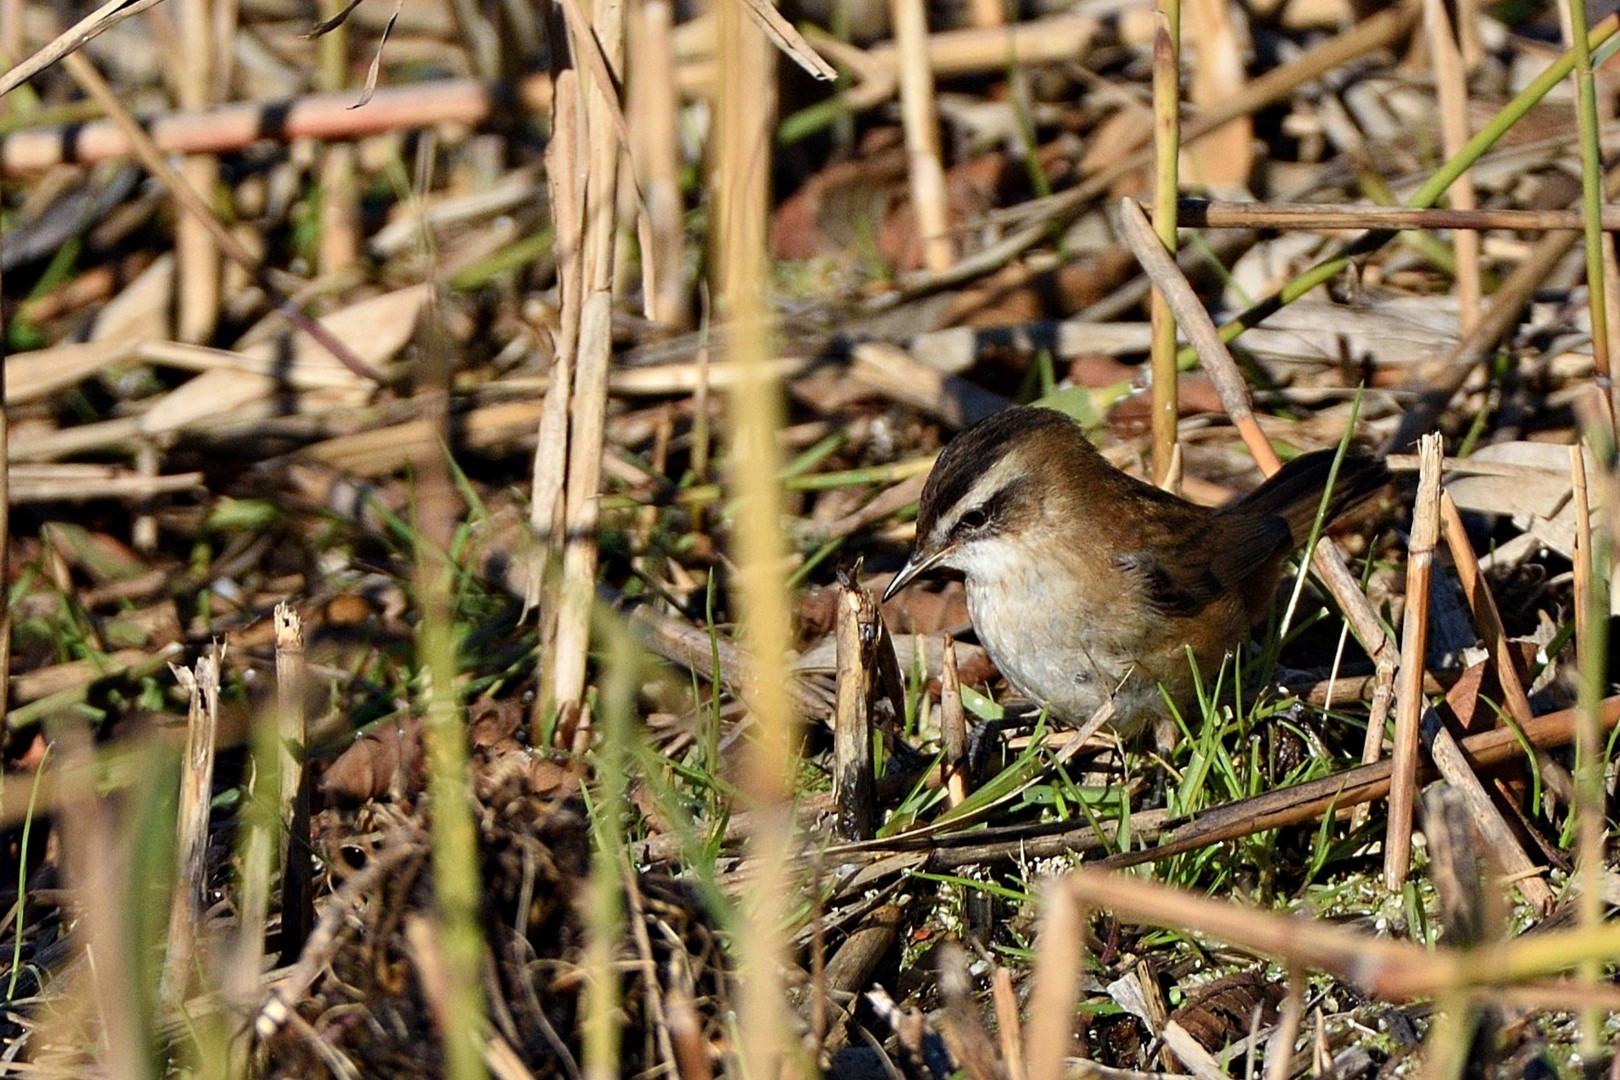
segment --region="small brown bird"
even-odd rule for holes
[[[1306,540],[1328,483],[1334,450],[1311,452],[1291,461],[1253,492],[1220,509],[1201,507],[1129,476],[1107,462],[1068,416],[1044,408],[1020,407],[999,412],[958,435],[942,452],[921,494],[915,545],[908,561],[884,593],[886,601],[917,576],[939,566],[964,573],[968,611],[981,643],[1012,686],[1060,719],[1083,724],[1107,700],[1115,704],[1114,730],[1127,738],[1169,712],[1160,685],[1180,708],[1190,699],[1195,684],[1186,649],[1207,676],[1265,612],[1275,592],[1283,560]],[[1383,462],[1354,450],[1342,461],[1326,511],[1329,522],[1383,486],[1390,477]]]

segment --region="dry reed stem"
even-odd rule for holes
[[[719,5],[720,92],[717,96],[714,229],[719,303],[730,356],[743,374],[727,401],[729,458],[739,504],[734,537],[738,610],[747,647],[754,736],[745,756],[741,786],[743,806],[755,819],[749,848],[760,867],[744,898],[747,915],[738,938],[739,981],[750,989],[739,1005],[740,1055],[748,1076],[777,1078],[807,1073],[787,1016],[781,973],[787,948],[782,925],[791,891],[788,861],[793,842],[791,803],[795,771],[796,725],[781,664],[789,648],[789,611],[783,572],[782,497],[778,484],[779,454],[774,434],[782,424],[783,404],[779,385],[770,368],[766,249],[770,133],[774,111],[774,57],[760,31],[733,2]]]
[[[1045,64],[1081,62],[1100,28],[1097,20],[1087,15],[1057,14],[1008,26],[936,32],[928,36],[925,47],[929,68],[936,77],[1003,71],[1011,61],[1029,67]],[[899,46],[882,42],[864,50],[820,33],[816,35],[818,46],[850,72],[855,84],[840,94],[837,103],[854,112],[882,105],[898,92]]]
[[[1392,647],[1381,650],[1376,661],[1372,693],[1370,697],[1368,721],[1360,760],[1363,766],[1372,765],[1382,759],[1389,715],[1394,703],[1394,689],[1398,667],[1397,650]],[[1364,824],[1370,808],[1363,804],[1356,808],[1351,817],[1352,827],[1359,828]]]
[[[1083,964],[1086,911],[1066,877],[1046,885],[1033,968],[1033,988],[1029,996],[1023,1056],[1026,1063],[1028,1080],[1063,1080],[1065,1060],[1073,1043],[1072,1023]]]
[[[50,502],[74,503],[97,499],[146,500],[158,495],[205,490],[206,486],[205,474],[198,472],[158,475],[139,475],[109,466],[30,466],[25,464],[12,467],[10,500],[13,505]],[[36,474],[35,468],[45,470],[44,475]],[[152,548],[148,545],[139,548],[149,552]],[[137,521],[154,519],[147,515]]]
[[[1179,188],[1178,174],[1180,150],[1180,68],[1181,0],[1155,0],[1153,26],[1153,133],[1155,154],[1153,230],[1172,267],[1178,247],[1176,213]],[[1171,474],[1177,447],[1178,383],[1176,322],[1163,285],[1156,282],[1150,295],[1151,351],[1151,453],[1154,482],[1163,488]]]
[[[1203,811],[1190,822],[1160,834],[1155,848],[1122,853],[1099,861],[1100,866],[1119,869],[1320,816],[1328,812],[1384,798],[1389,793],[1393,764],[1387,759]],[[1578,712],[1572,709],[1535,717],[1520,733],[1503,726],[1463,738],[1462,747],[1474,768],[1484,769],[1523,757],[1523,741],[1534,748],[1548,749],[1569,744],[1574,738]],[[1620,721],[1620,696],[1601,702],[1600,726],[1607,731]]]
[[[1235,362],[1211,322],[1200,301],[1166,249],[1138,203],[1128,198],[1120,201],[1120,221],[1124,238],[1149,277],[1164,296],[1173,311],[1181,329],[1196,351],[1243,442],[1264,473],[1268,475],[1280,468],[1280,462],[1254,416],[1246,386]]]
[[[991,988],[997,1024],[997,1035],[1008,1080],[1026,1080],[1027,1074],[1023,1054],[1023,1030],[1019,1015],[1018,1002],[1012,983],[1011,975],[1007,968],[997,964],[993,970]]]
[[[570,67],[561,47],[551,50],[554,88],[551,136],[544,151],[557,256],[558,325],[552,336],[552,364],[538,425],[531,484],[530,524],[545,546],[535,552],[525,607],[540,606],[539,682],[543,692],[536,696],[530,734],[536,746],[544,743],[546,722],[557,715],[558,702],[549,689],[555,685],[556,643],[560,595],[554,572],[559,554],[566,544],[566,489],[569,466],[569,414],[578,343],[583,279],[582,251],[585,224],[584,187],[575,164],[585,151],[585,125],[578,73]],[[568,32],[558,8],[549,8],[552,40],[565,41]]]
[[[1579,442],[1569,448],[1573,499],[1576,512],[1575,550],[1572,557],[1575,589],[1577,660],[1581,676],[1581,705],[1575,740],[1577,765],[1574,807],[1577,828],[1575,850],[1579,924],[1582,931],[1593,932],[1603,921],[1602,883],[1607,826],[1604,778],[1607,766],[1595,701],[1607,679],[1607,591],[1604,587],[1609,551],[1606,539],[1594,533],[1583,445]],[[1597,1052],[1601,1017],[1588,1011],[1582,1015],[1582,1048],[1586,1054]],[[1581,965],[1580,979],[1595,988],[1602,978],[1602,966],[1594,956]],[[1605,409],[1611,400],[1607,394],[1603,395]],[[1609,496],[1614,496],[1612,481]]]
[[[597,4],[588,25],[577,13],[578,4],[563,0],[572,57],[577,67],[583,60],[592,77],[579,85],[583,108],[580,135],[585,162],[584,217],[579,249],[578,335],[569,405],[568,468],[566,480],[561,578],[549,682],[543,687],[542,706],[553,709],[582,702],[586,683],[590,627],[599,554],[597,530],[608,389],[608,370],[612,355],[613,283],[616,240],[617,184],[624,123],[613,88],[622,78],[624,59],[624,8],[613,4]],[[583,750],[585,733],[559,728],[559,738],[572,739],[574,750]],[[558,246],[559,264],[571,254]]]
[[[1471,991],[1525,983],[1575,966],[1585,955],[1607,956],[1620,949],[1620,925],[1607,926],[1598,934],[1559,930],[1468,949],[1432,949],[1418,943],[1381,939],[1322,920],[1257,910],[1251,906],[1210,899],[1134,877],[1089,868],[1075,871],[1059,880],[1048,903],[1075,911],[1106,910],[1131,923],[1200,933],[1300,968],[1326,972],[1382,1000],[1406,1001],[1452,991]],[[1574,1001],[1562,983],[1537,982],[1534,988],[1548,1000]],[[1072,948],[1049,933],[1055,920],[1043,927],[1037,950]],[[1078,918],[1065,927],[1079,939],[1084,923]],[[1038,959],[1037,979],[1045,975]],[[1620,1000],[1611,988],[1606,997]],[[1045,989],[1038,981],[1036,996]]]
[[[833,778],[837,810],[833,824],[840,839],[848,841],[868,839],[874,835],[877,817],[874,765],[872,755],[872,706],[875,681],[872,660],[877,608],[871,597],[855,582],[840,583],[835,591],[836,621],[835,629],[837,662]]]
[[[209,877],[206,860],[217,734],[220,668],[224,658],[224,648],[216,646],[213,653],[199,657],[192,671],[175,665],[171,670],[189,696],[187,736],[181,764],[176,847],[175,881],[171,902],[164,964],[159,995],[167,1008],[178,1008],[187,994],[208,901]],[[93,898],[92,903],[112,903],[110,895]]]
[[[556,623],[556,597],[551,565],[564,541],[565,492],[568,464],[568,415],[578,334],[582,266],[580,259],[584,215],[583,192],[573,165],[582,151],[582,115],[577,74],[568,68],[561,49],[552,49],[554,93],[550,137],[544,152],[557,259],[558,327],[552,334],[552,361],[538,425],[531,480],[530,527],[545,544],[533,552],[524,601],[526,609],[540,604],[540,686],[551,687]],[[544,743],[544,727],[553,707],[544,692],[536,697],[531,736],[536,746]],[[567,33],[556,7],[549,9],[552,39],[561,41]]]
[[[491,84],[469,79],[436,81],[378,90],[363,109],[354,109],[354,91],[304,95],[279,104],[240,103],[142,118],[142,125],[162,153],[227,153],[268,139],[289,142],[306,138],[326,140],[355,139],[386,131],[450,124],[476,126],[503,108],[544,114],[552,108],[552,82],[548,76],[534,75],[514,84]],[[131,155],[134,146],[126,132],[113,120],[101,119],[80,125],[31,128],[9,134],[0,150],[0,175],[24,176],[65,163],[94,164]]]
[[[909,174],[911,201],[926,270],[937,274],[946,271],[953,261],[946,197],[945,176],[940,157],[938,122],[935,109],[933,75],[926,54],[928,32],[923,0],[890,0],[899,64],[901,109]]]
[[[181,197],[176,197],[175,213],[176,284],[175,289],[175,335],[183,342],[203,342],[213,336],[220,308],[221,252],[205,221],[186,212]],[[170,74],[179,107],[186,109],[202,109],[212,102],[215,62],[211,0],[177,0],[173,7],[178,33],[178,44],[185,58]],[[211,194],[219,180],[219,163],[211,155],[190,155],[181,162],[179,172],[189,189]]]
[[[945,634],[942,644],[942,668],[940,692],[940,724],[947,781],[947,806],[956,807],[968,796],[967,726],[961,691],[954,637]]]
[[[322,276],[332,275],[354,263],[361,256],[362,242],[358,201],[356,149],[347,143],[333,142],[321,147],[320,174],[320,216],[318,264]],[[340,20],[317,39],[317,83],[320,90],[334,93],[344,90],[348,83],[348,23]],[[323,23],[333,19],[346,7],[346,0],[320,0],[318,12]]]
[[[1441,435],[1429,434],[1420,439],[1420,470],[1408,556],[1400,665],[1396,686],[1396,721],[1386,837],[1384,844],[1384,887],[1394,892],[1403,887],[1409,869],[1411,834],[1416,796],[1420,740],[1420,723],[1425,704],[1422,687],[1428,630],[1428,609],[1434,550],[1438,539],[1439,489],[1442,455]]]
[[[1459,48],[1452,34],[1449,16],[1441,0],[1423,0],[1424,21],[1439,99],[1443,154],[1448,159],[1457,157],[1471,136],[1468,118],[1468,91]],[[1452,239],[1455,260],[1460,330],[1466,335],[1478,321],[1482,292],[1479,261],[1480,245],[1477,233],[1465,230],[1454,233]],[[1467,211],[1477,208],[1477,198],[1471,172],[1463,172],[1450,188],[1450,203],[1455,210]]]
[[[787,19],[783,17],[769,0],[742,0],[746,12],[773,47],[787,55],[806,72],[821,81],[832,82],[836,77],[836,70],[817,53],[814,48]]]
[[[1440,492],[1441,527],[1462,588],[1483,643],[1491,655],[1507,711],[1521,728],[1532,717],[1531,707],[1520,678],[1511,643],[1503,627],[1495,601],[1482,575],[1459,513],[1448,492]],[[1501,860],[1506,876],[1515,879],[1525,899],[1543,914],[1552,908],[1553,893],[1485,792],[1450,733],[1442,728],[1437,734],[1431,753],[1436,765],[1457,786],[1463,798],[1468,799],[1488,839],[1489,850]],[[1467,774],[1458,783],[1459,772]]]
[[[973,25],[978,28],[994,28],[1002,26],[1005,22],[1005,13],[1002,0],[971,0],[970,9],[970,15]]]
[[[149,498],[142,497],[136,507],[136,513],[131,527],[132,547],[144,555],[155,554],[158,544],[158,524]],[[138,440],[134,448],[134,462],[135,478],[148,484],[155,484],[160,481],[161,455],[153,440],[144,438]]]
[[[632,8],[629,39],[632,57],[628,65],[632,136],[638,141],[632,156],[645,202],[638,221],[646,314],[652,320],[686,330],[691,323],[690,294],[685,272],[684,204],[680,184],[679,105],[673,35],[675,15],[673,0],[645,0]]]
[[[308,675],[301,619],[294,608],[284,601],[276,605],[273,615],[275,633],[277,746],[279,753],[276,821],[288,830],[281,846],[282,887],[281,910],[282,941],[281,964],[295,962],[313,923],[313,871],[310,854],[310,789],[307,769],[309,738],[305,696]]]
[[[1590,546],[1591,523],[1584,456],[1581,445],[1570,446],[1570,467],[1573,502],[1576,514],[1575,546],[1572,560],[1575,625],[1575,649],[1577,668],[1585,662],[1582,653],[1588,641],[1592,613],[1591,604],[1591,583],[1593,571]]]
[[[905,909],[899,904],[883,904],[866,915],[826,961],[817,983],[824,991],[818,1016],[828,1026],[822,1046],[823,1052],[846,1045],[849,1040],[849,1019],[855,1011],[853,1002],[857,995],[872,985],[874,976],[894,946],[905,922]],[[812,959],[821,954],[821,947],[817,947]]]
[[[108,0],[103,5],[60,34],[44,47],[0,76],[0,98],[58,61],[63,59],[120,21],[155,6],[160,0]]]
[[[1293,204],[1228,202],[1216,200],[1183,199],[1178,210],[1183,225],[1200,228],[1349,230],[1382,229],[1560,231],[1579,232],[1583,226],[1581,213],[1570,210],[1412,208],[1351,204]],[[1606,207],[1602,219],[1605,231],[1620,231],[1620,207]]]

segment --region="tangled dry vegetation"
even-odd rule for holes
[[[9,602],[0,955],[7,963],[3,1073],[32,1076],[951,1076],[1616,1076],[1620,888],[1610,836],[1609,565],[1614,533],[1613,248],[1614,15],[1566,51],[1558,12],[1412,2],[1351,12],[1335,0],[1187,5],[1177,48],[1146,2],[787,5],[562,5],[175,0],[113,4],[64,37],[55,4],[0,7],[0,47],[29,61],[2,85]],[[1290,573],[1270,619],[1163,739],[1130,745],[1050,723],[1011,696],[969,631],[960,582],[874,599],[904,559],[923,477],[952,433],[1004,406],[1037,400],[1074,415],[1112,461],[1214,504],[1251,487],[1282,456],[1350,440],[1384,449],[1401,482],[1331,532],[1308,572]],[[1151,286],[1169,297],[1190,347],[1163,339],[1149,379]],[[1183,230],[1174,263],[1152,237],[1176,209]]]

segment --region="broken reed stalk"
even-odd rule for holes
[[[175,883],[172,895],[160,998],[168,1009],[179,1008],[187,993],[207,903],[208,875],[206,858],[217,732],[220,668],[225,650],[216,644],[212,653],[199,657],[193,670],[172,666],[175,677],[189,697],[187,736],[181,764],[177,827]],[[95,897],[93,903],[111,903],[111,897]]]
[[[1424,25],[1429,44],[1440,108],[1440,116],[1443,151],[1448,158],[1457,156],[1469,139],[1467,86],[1459,48],[1451,30],[1450,18],[1442,0],[1422,0]],[[1479,259],[1481,240],[1475,231],[1461,230],[1452,235],[1458,293],[1460,329],[1464,335],[1478,322],[1482,293]],[[1477,197],[1470,172],[1459,175],[1448,191],[1452,209],[1467,211],[1477,207]]]
[[[967,728],[954,638],[949,634],[943,636],[940,699],[940,725],[945,767],[948,808],[960,805],[968,795],[968,773]]]
[[[1178,160],[1180,152],[1180,68],[1181,0],[1155,0],[1153,10],[1153,127],[1155,155],[1153,228],[1157,238],[1173,263],[1177,247]],[[1177,339],[1176,321],[1162,287],[1155,286],[1151,294],[1151,455],[1154,483],[1163,487],[1170,476],[1177,443],[1178,394]]]
[[[305,697],[307,670],[301,620],[290,604],[281,601],[274,610],[276,674],[277,781],[276,822],[287,830],[279,852],[282,870],[281,963],[285,965],[295,962],[313,923],[313,867],[310,850],[310,790],[307,770],[309,738]]]
[[[624,63],[624,6],[596,4],[587,24],[577,4],[561,3],[580,106],[575,111],[577,156],[564,165],[573,170],[584,160],[583,192],[575,197],[574,207],[583,210],[576,251],[561,245],[562,229],[558,226],[558,263],[577,261],[578,271],[569,275],[578,288],[563,297],[564,304],[573,306],[577,331],[572,378],[568,391],[567,475],[563,490],[563,533],[550,539],[561,558],[561,576],[556,601],[543,615],[556,619],[544,668],[540,708],[558,713],[557,740],[566,748],[581,753],[588,744],[588,732],[566,721],[585,718],[578,708],[584,697],[599,551],[598,520],[612,338],[617,189],[620,166],[622,117],[607,81],[622,82]],[[606,64],[607,76],[599,78],[594,66]]]
[[[733,3],[718,5],[719,92],[716,99],[714,164],[715,214],[712,219],[719,289],[715,290],[730,357],[740,372],[727,402],[728,458],[738,501],[732,551],[737,564],[736,607],[747,649],[754,736],[747,749],[740,782],[743,806],[755,819],[749,848],[760,870],[747,889],[738,942],[739,984],[749,987],[739,1004],[740,1066],[754,1077],[798,1076],[810,1070],[799,1052],[787,1012],[782,977],[787,945],[783,924],[792,883],[788,863],[793,842],[791,803],[795,776],[796,723],[782,666],[789,649],[789,610],[784,574],[779,452],[774,433],[781,427],[784,408],[780,386],[771,368],[766,232],[775,58],[759,28]]]
[[[875,640],[876,604],[854,579],[839,584],[835,589],[836,699],[834,718],[834,750],[835,832],[842,841],[868,840],[875,834],[877,814],[872,732],[872,709],[875,678],[871,643]]]
[[[928,31],[923,0],[890,0],[899,64],[899,84],[912,206],[925,269],[935,274],[947,271],[953,263],[944,170],[941,162],[933,76],[927,54]]]
[[[1594,530],[1584,450],[1580,442],[1570,448],[1572,495],[1576,512],[1576,541],[1573,556],[1577,626],[1577,662],[1580,673],[1576,735],[1575,801],[1572,811],[1576,819],[1575,851],[1579,925],[1582,932],[1594,933],[1603,921],[1602,887],[1606,831],[1605,754],[1599,717],[1600,703],[1608,681],[1607,661],[1609,601],[1607,568],[1610,562],[1610,539]],[[1589,1010],[1582,1013],[1582,1052],[1595,1056],[1600,1044],[1601,1016]],[[1602,977],[1602,966],[1595,956],[1582,964],[1579,974],[1582,981],[1595,986]],[[1599,481],[1608,483],[1611,500],[1615,491],[1611,476],[1605,475]],[[1612,428],[1606,423],[1600,437],[1606,440]],[[1609,397],[1604,394],[1603,413],[1608,417]]]
[[[1427,434],[1419,441],[1420,471],[1408,557],[1400,663],[1396,686],[1396,722],[1388,812],[1389,817],[1384,846],[1384,882],[1387,889],[1398,892],[1404,885],[1410,864],[1411,833],[1416,796],[1421,720],[1425,703],[1422,680],[1425,666],[1430,588],[1434,550],[1438,541],[1439,490],[1443,444],[1439,434]]]
[[[1581,232],[1584,219],[1579,211],[1563,210],[1479,209],[1390,207],[1354,204],[1304,204],[1240,203],[1184,198],[1179,205],[1179,220],[1184,227],[1215,229],[1286,229],[1319,230],[1378,229],[1474,230],[1555,231]],[[1601,218],[1604,232],[1620,231],[1620,207],[1605,207]]]
[[[556,640],[560,589],[556,578],[558,554],[565,542],[566,490],[568,467],[570,397],[579,335],[580,293],[583,286],[582,243],[584,228],[584,194],[574,165],[584,152],[583,117],[579,79],[562,48],[550,49],[553,88],[550,137],[544,155],[557,260],[558,326],[551,336],[552,358],[537,428],[531,480],[530,527],[538,542],[531,550],[524,607],[538,607],[539,623],[538,681],[542,691],[535,696],[530,735],[531,745],[542,746],[554,735],[547,726],[560,718],[550,687],[555,686]],[[559,5],[546,7],[549,40],[562,43],[568,36]]]

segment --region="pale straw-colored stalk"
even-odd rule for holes
[[[780,464],[775,435],[784,413],[780,387],[771,370],[765,246],[775,58],[760,31],[735,2],[717,4],[720,67],[716,111],[714,246],[719,280],[718,299],[730,360],[739,370],[727,404],[728,463],[738,502],[735,520],[736,604],[750,659],[748,699],[755,721],[742,776],[743,807],[754,822],[749,848],[758,870],[747,888],[738,942],[739,984],[748,988],[739,1003],[738,1030],[744,1075],[770,1079],[809,1071],[796,1053],[783,992],[782,963],[787,952],[783,924],[788,896],[792,790],[797,729],[782,668],[789,645],[789,613],[783,573],[782,496],[776,479]]]
[[[1153,74],[1153,126],[1156,151],[1153,226],[1160,242],[1172,255],[1177,249],[1178,164],[1180,151],[1180,53],[1181,11],[1180,0],[1156,0],[1154,10]],[[1177,442],[1178,378],[1175,318],[1162,291],[1156,287],[1151,295],[1152,346],[1150,360],[1152,385],[1151,404],[1152,458],[1155,483],[1163,485],[1170,475]]]
[[[937,273],[947,271],[953,262],[952,247],[948,229],[948,213],[945,175],[941,159],[932,70],[928,58],[928,31],[923,0],[890,0],[900,69],[899,88],[908,164],[911,200],[926,270]]]
[[[1410,865],[1412,824],[1416,797],[1420,744],[1420,720],[1426,704],[1422,691],[1428,629],[1428,608],[1434,553],[1439,537],[1439,488],[1443,442],[1439,434],[1427,434],[1420,441],[1420,477],[1408,554],[1400,665],[1396,685],[1396,723],[1389,802],[1389,818],[1384,847],[1384,878],[1386,888],[1396,892],[1404,886]]]
[[[1602,925],[1604,906],[1602,883],[1605,872],[1606,806],[1604,783],[1606,764],[1599,712],[1608,681],[1607,663],[1610,541],[1604,530],[1594,527],[1585,458],[1581,443],[1570,447],[1572,495],[1576,513],[1576,546],[1573,558],[1575,594],[1577,662],[1580,674],[1576,736],[1575,797],[1577,910],[1581,931],[1595,934]],[[1590,1061],[1601,1049],[1602,1014],[1589,1009],[1582,1013],[1581,1048]],[[1595,953],[1580,964],[1581,980],[1595,986],[1602,978],[1603,966]],[[1593,425],[1600,440],[1609,432],[1607,416],[1601,425]],[[1608,395],[1603,395],[1604,410],[1609,406]]]
[[[1469,138],[1467,113],[1468,92],[1461,54],[1452,32],[1449,16],[1441,0],[1423,0],[1425,29],[1429,42],[1437,91],[1440,101],[1440,115],[1443,149],[1448,158],[1457,156]],[[1452,242],[1455,258],[1459,308],[1459,325],[1464,335],[1478,323],[1482,293],[1479,261],[1481,240],[1475,232],[1464,230],[1453,233]],[[1465,171],[1458,176],[1449,193],[1450,206],[1454,209],[1467,211],[1477,208],[1477,197],[1470,173]]]

